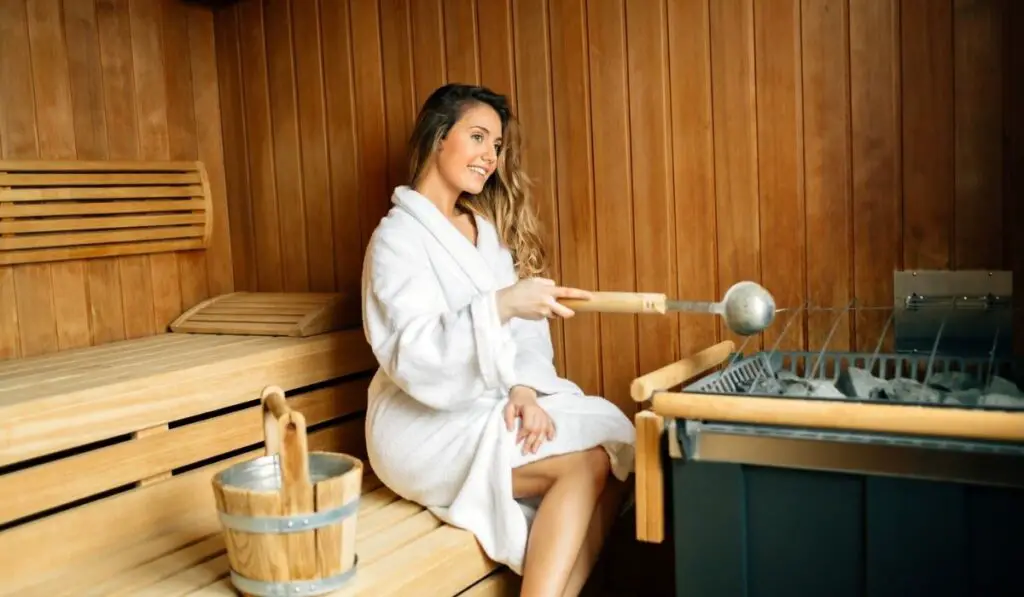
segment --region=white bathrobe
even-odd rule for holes
[[[446,523],[472,531],[489,557],[521,575],[529,527],[535,513],[533,505],[513,499],[511,469],[546,457],[603,446],[610,456],[614,477],[625,481],[633,468],[635,430],[629,418],[605,398],[586,396],[577,385],[555,373],[549,323],[515,318],[502,326],[496,309],[495,292],[517,281],[510,253],[500,244],[494,225],[477,216],[477,246],[460,233],[426,197],[407,187],[397,187],[392,198],[394,205],[372,235],[365,258],[362,283],[364,331],[380,366],[369,388],[366,434],[370,465],[384,484],[404,498],[422,504]],[[544,442],[536,454],[524,455],[515,442],[517,428],[508,432],[503,415],[511,386],[528,385],[539,392],[539,402],[555,423],[556,438]]]

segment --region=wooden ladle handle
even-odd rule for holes
[[[268,413],[276,419],[280,419],[291,411],[285,399],[283,390],[279,387],[275,386],[268,386],[261,392],[261,400],[265,417]]]
[[[560,303],[577,312],[631,313],[642,314],[665,314],[667,298],[665,294],[655,293],[623,292],[592,292],[593,297],[589,299],[560,299]]]
[[[308,443],[305,420],[303,414],[291,409],[286,402],[283,389],[276,386],[268,386],[262,391],[261,396],[266,452],[267,457],[279,453],[282,482],[281,490],[286,510],[295,505],[310,487],[310,480],[308,462]]]

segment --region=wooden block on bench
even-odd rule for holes
[[[0,265],[53,261],[200,249],[208,246],[213,227],[210,183],[203,163],[194,161],[0,161]]]
[[[360,320],[360,307],[357,294],[339,293],[305,293],[235,292],[213,297],[188,310],[169,325],[172,332],[187,333],[263,335],[305,337],[345,328],[358,327]]]

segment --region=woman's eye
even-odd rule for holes
[[[482,135],[478,133],[472,135],[473,139],[478,142],[482,142],[483,140],[483,135]]]

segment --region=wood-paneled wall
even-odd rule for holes
[[[217,53],[224,110],[225,148],[236,283],[243,289],[357,289],[363,244],[388,205],[390,190],[405,180],[405,142],[420,103],[439,84],[454,81],[484,84],[511,95],[526,134],[526,163],[555,258],[553,276],[563,283],[591,289],[658,291],[688,299],[716,300],[738,279],[760,280],[783,306],[891,305],[894,268],[1006,268],[1023,251],[1013,230],[1010,172],[1002,136],[1011,118],[1006,47],[1012,2],[998,0],[322,0],[243,0],[217,15]],[[583,315],[555,327],[558,364],[589,392],[603,393],[630,409],[626,395],[629,380],[729,335],[709,316],[636,317]],[[884,320],[876,316],[843,317],[828,344],[836,349],[873,347]],[[819,347],[832,330],[834,313],[816,313],[794,324],[781,347]],[[781,324],[754,343],[769,346],[777,340]]]
[[[157,333],[185,309],[214,293],[228,292],[233,286],[227,219],[212,10],[169,0],[0,0],[0,147],[4,159],[83,159],[203,160],[208,168],[215,200],[213,245],[209,250],[0,267],[0,359],[39,354]]]

